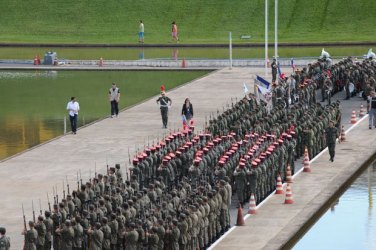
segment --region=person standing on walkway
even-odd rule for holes
[[[373,129],[372,128],[373,125],[376,129],[376,92],[374,91],[372,91],[370,96],[368,97],[368,101],[369,119],[369,129]]]
[[[335,155],[335,151],[336,139],[337,139],[339,135],[338,131],[336,127],[334,127],[334,121],[330,121],[329,123],[329,127],[325,130],[326,137],[326,141],[328,148],[330,156],[330,161],[333,162],[334,160]]]
[[[165,91],[161,91],[161,95],[156,101],[160,106],[161,113],[163,125],[162,129],[163,128],[167,128],[168,118],[168,111],[172,104],[172,102],[170,98],[165,95]]]
[[[190,122],[193,117],[193,106],[189,99],[190,98],[186,98],[184,103],[182,107],[182,112],[183,122],[186,122],[186,125],[189,126],[190,126]]]
[[[120,98],[120,91],[118,87],[116,85],[113,81],[112,86],[109,90],[109,94],[108,96],[111,106],[111,118],[115,117],[116,116],[117,118],[119,111],[118,105]]]
[[[70,122],[71,126],[72,133],[75,134],[76,134],[77,128],[77,122],[78,112],[80,109],[79,104],[76,99],[76,97],[71,97],[71,101],[67,103],[67,109],[69,113]]]
[[[172,41],[175,42],[179,42],[178,33],[178,28],[175,21],[173,21],[172,24]]]
[[[144,43],[144,25],[142,20],[140,20],[139,29],[139,34],[138,32],[139,39],[139,43]]]

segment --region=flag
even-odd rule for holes
[[[269,89],[270,85],[270,83],[263,78],[257,75],[256,76],[256,80],[257,84],[265,88],[265,89]]]
[[[270,90],[263,87],[264,86],[257,85],[258,91],[258,95],[261,100],[263,100],[268,103],[268,102],[272,100],[271,99],[272,95]]]
[[[249,91],[246,85],[246,83],[243,83],[243,87],[244,91],[245,94]]]
[[[291,58],[291,66],[294,71],[295,69],[295,67],[294,58]]]

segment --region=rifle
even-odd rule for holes
[[[80,183],[81,187],[82,185],[82,181],[81,170],[79,169]]]
[[[24,230],[25,234],[24,245],[23,249],[26,249],[26,234],[27,228],[26,223],[26,219],[24,211],[24,207],[22,203],[23,222],[24,222]]]
[[[51,213],[51,205],[49,200],[48,191],[47,193],[47,197],[49,210]]]
[[[66,174],[66,181],[67,187],[68,195],[70,195],[70,191],[68,179]]]
[[[109,167],[108,162],[108,158],[106,155],[106,163],[107,175],[109,175]]]
[[[54,186],[53,189],[53,193],[54,205],[57,204],[56,199],[56,194]]]
[[[64,178],[63,180],[62,186],[63,190],[63,199],[67,198],[66,197],[65,191]]]
[[[33,215],[33,219],[34,223],[36,222],[35,217],[35,213],[33,201],[32,199],[32,208],[33,212],[32,210]]]
[[[91,169],[89,169],[89,183],[91,183]]]
[[[95,163],[95,178],[97,178],[97,174],[96,165],[96,161]]]
[[[40,213],[41,217],[43,215],[42,210],[41,204],[41,200],[39,199]]]
[[[78,171],[77,172],[77,192],[79,192],[80,188],[79,184],[79,180]]]

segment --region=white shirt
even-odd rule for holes
[[[69,110],[69,115],[72,116],[76,115],[74,114],[78,115],[78,111],[80,110],[79,104],[76,100],[75,102],[71,101],[69,103],[68,101],[67,108],[68,112]]]

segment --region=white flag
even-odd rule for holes
[[[243,87],[244,91],[245,94],[249,91],[246,85],[246,83],[243,83]]]

